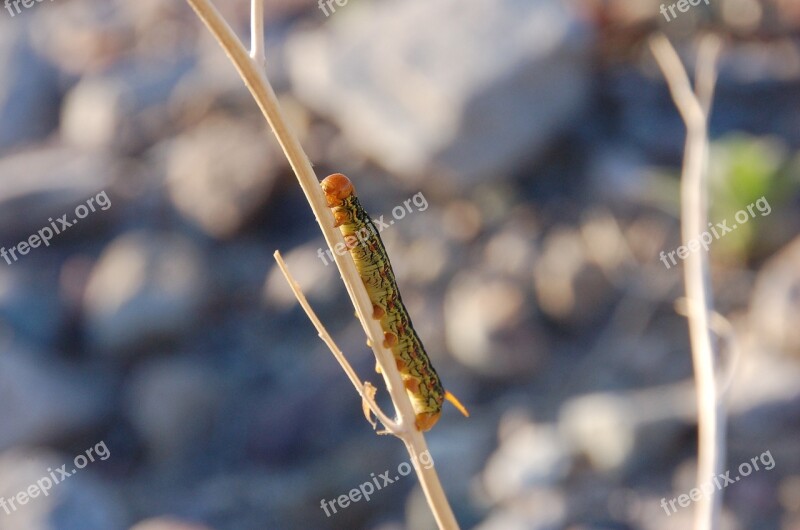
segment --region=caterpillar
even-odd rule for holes
[[[384,334],[384,346],[390,348],[415,412],[415,424],[418,430],[424,432],[430,430],[439,419],[444,400],[450,401],[463,415],[469,416],[465,407],[450,393],[444,390],[438,374],[432,365],[421,341],[416,332],[400,295],[388,255],[376,228],[357,198],[353,184],[345,175],[337,173],[328,176],[321,183],[326,200],[334,215],[335,224],[340,230],[373,305],[373,318],[379,320]]]

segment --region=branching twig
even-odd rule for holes
[[[345,244],[340,231],[334,227],[334,221],[310,162],[283,115],[274,92],[260,64],[249,57],[241,42],[209,0],[186,0],[220,44],[231,60],[274,132],[294,172],[324,235],[326,242],[331,249]],[[333,252],[334,259],[363,328],[369,340],[397,414],[394,434],[404,441],[424,493],[440,528],[454,529],[458,526],[434,468],[422,466],[416,456],[428,450],[424,436],[415,427],[415,415],[390,350],[383,346],[383,333],[378,321],[371,318],[372,305],[350,255]],[[258,50],[258,43],[264,36],[253,35],[254,49]],[[261,9],[259,0],[253,0],[253,13]],[[260,29],[262,22],[253,20],[251,27]]]
[[[688,241],[705,230],[707,223],[707,208],[706,185],[709,147],[708,134],[708,119],[716,76],[716,58],[721,45],[715,36],[707,36],[701,43],[696,72],[697,92],[693,91],[687,73],[674,49],[665,36],[659,35],[650,39],[650,46],[667,82],[674,101],[687,128],[681,183],[681,233],[683,241]],[[713,311],[707,258],[703,252],[690,252],[685,261],[684,275],[687,303],[687,313],[698,403],[698,462],[697,479],[698,485],[710,480],[718,471],[724,458],[725,446],[723,401],[717,399],[715,376],[715,344],[709,320]],[[722,490],[709,497],[701,496],[695,512],[695,530],[711,530],[717,528],[722,496]]]
[[[337,346],[311,307],[297,282],[291,275],[279,251],[276,251],[273,255],[279,267],[297,300],[316,329],[321,340],[326,344],[349,378],[359,394],[369,407],[372,412],[381,422],[390,433],[398,431],[398,426],[384,414],[375,402],[371,395],[341,351]]]

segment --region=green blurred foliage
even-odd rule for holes
[[[788,166],[789,152],[781,140],[773,137],[758,137],[736,132],[712,142],[709,161],[709,221],[715,223],[727,220],[729,226],[736,225],[736,229],[713,243],[712,250],[721,257],[738,261],[746,261],[761,232],[769,226],[768,218],[798,188],[796,179],[789,178]],[[761,198],[765,198],[772,210],[766,214],[754,207],[752,217],[746,208]],[[745,224],[735,221],[735,214],[743,209],[749,218]]]

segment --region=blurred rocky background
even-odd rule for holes
[[[776,465],[725,489],[723,530],[800,530],[800,194],[800,8],[795,0],[709,0],[665,21],[658,0],[535,0],[409,1],[353,0],[321,9],[311,0],[266,1],[267,69],[286,112],[321,177],[334,171],[349,174],[370,214],[392,220],[392,209],[421,192],[429,207],[408,213],[383,233],[410,313],[441,377],[473,413],[465,420],[450,406],[428,437],[432,456],[462,527],[486,530],[685,530],[691,526],[692,507],[667,516],[659,503],[692,489],[697,431],[686,321],[674,308],[683,291],[680,266],[665,268],[658,255],[680,245],[677,181],[685,132],[644,40],[656,28],[666,31],[691,67],[696,37],[709,30],[726,35],[712,125],[711,221],[722,221],[763,195],[773,208],[713,244],[710,257],[717,308],[736,328],[741,352],[721,351],[730,412],[726,470],[770,450]],[[319,506],[407,460],[400,442],[373,434],[352,387],[292,298],[270,255],[279,248],[325,323],[365,379],[380,380],[335,268],[317,257],[325,242],[271,132],[226,57],[183,1],[59,0],[0,14],[0,243],[6,250],[104,190],[112,204],[10,264],[0,260],[0,496],[7,499],[102,440],[111,453],[10,515],[0,511],[0,530],[89,530],[433,529],[427,506],[410,476],[328,518]],[[246,41],[250,6],[238,0],[217,4]]]

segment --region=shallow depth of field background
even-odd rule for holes
[[[382,232],[409,312],[444,383],[473,413],[465,420],[449,404],[428,439],[433,459],[463,529],[685,530],[691,527],[691,506],[668,517],[659,504],[693,488],[697,437],[687,324],[673,304],[683,293],[681,266],[665,268],[658,255],[680,246],[677,185],[685,132],[644,40],[656,26],[667,32],[691,66],[696,37],[709,28],[727,35],[711,128],[710,222],[722,222],[763,195],[771,207],[713,244],[710,254],[716,308],[735,325],[742,351],[729,389],[728,470],[769,450],[776,464],[725,489],[723,530],[800,530],[800,8],[795,0],[710,0],[667,23],[656,0],[475,0],[405,1],[351,0],[327,16],[311,0],[267,0],[267,71],[319,177],[338,171],[350,175],[368,212],[396,222]],[[319,502],[337,497],[408,459],[401,442],[373,434],[352,387],[295,302],[270,256],[280,249],[319,315],[365,380],[381,382],[335,267],[317,257],[325,243],[291,171],[252,99],[216,43],[182,0],[57,1],[37,3],[15,16],[0,10],[0,245],[6,250],[104,190],[112,203],[13,263],[0,260],[0,495],[6,499],[103,440],[111,453],[0,520],[1,530],[136,530],[428,529],[434,526],[413,474],[327,518]],[[247,37],[249,6],[245,0],[217,2],[240,35]],[[394,220],[392,209],[420,192],[428,205]],[[724,347],[720,364],[727,370],[732,358]]]

